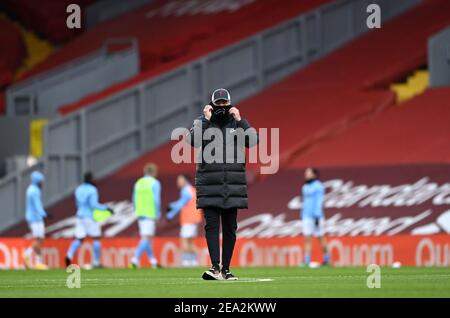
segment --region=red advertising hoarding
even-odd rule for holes
[[[443,234],[438,235],[422,236],[401,235],[387,236],[328,237],[333,266],[364,266],[374,263],[383,266],[389,266],[398,261],[404,266],[450,266],[450,236]],[[303,237],[293,238],[251,239],[243,238],[238,240],[232,262],[232,267],[271,266],[298,266],[303,258]],[[126,267],[134,252],[134,248],[138,242],[138,238],[104,238],[102,242],[102,264],[106,267],[122,268]],[[0,238],[0,269],[23,269],[22,255],[29,243],[28,239],[18,238]],[[174,267],[180,266],[179,239],[175,238],[159,237],[154,240],[155,253],[163,266]],[[63,268],[65,254],[70,243],[70,239],[47,239],[43,253],[44,261],[52,268]],[[86,240],[78,252],[75,261],[81,266],[91,263],[92,247],[91,241]],[[204,238],[197,238],[196,244],[201,266],[209,267],[209,256]],[[321,251],[316,241],[311,258],[315,261],[321,261]],[[144,255],[142,261],[142,266],[147,267],[148,263]]]

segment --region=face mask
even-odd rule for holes
[[[218,117],[223,117],[228,113],[228,109],[230,109],[227,107],[215,106],[213,107],[214,115]]]

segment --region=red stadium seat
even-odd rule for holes
[[[0,51],[0,89],[8,85],[12,82],[13,73],[21,64],[27,53],[25,45],[22,37],[19,28],[10,21],[0,15],[0,41],[2,48]]]
[[[340,136],[336,136],[333,140],[325,141],[315,149],[296,158],[289,167],[303,167],[313,164],[317,166],[357,166],[380,165],[450,162],[450,88],[430,89],[424,94],[404,103],[401,107],[394,107],[374,120],[361,123],[348,130]]]
[[[81,32],[80,30],[67,28],[66,23],[67,14],[66,13],[66,9],[69,4],[76,3],[83,9],[89,4],[94,2],[96,0],[79,0],[75,2],[71,0],[39,0],[39,5],[36,5],[36,1],[32,0],[3,0],[2,5],[8,12],[18,17],[25,25],[48,38],[52,41],[58,43],[62,43],[72,38]]]
[[[24,41],[18,27],[4,17],[0,16],[0,43],[1,47],[0,54],[0,115],[5,112],[5,96],[3,89],[12,83],[13,79],[13,75],[16,70],[21,64],[27,53]]]
[[[4,91],[0,91],[0,115],[5,113],[6,109],[6,102],[5,98],[6,98]]]

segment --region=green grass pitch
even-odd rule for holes
[[[62,270],[36,271],[0,271],[0,297],[176,297],[191,297],[195,298],[208,297],[247,297],[266,298],[291,297],[450,297],[450,268],[381,268],[381,289],[369,289],[366,284],[368,275],[365,267],[345,268],[331,268],[323,267],[318,269],[302,268],[235,268],[233,272],[239,277],[240,281],[202,281],[201,276],[203,268],[175,269],[104,269],[81,271],[81,288],[70,289],[65,285],[69,274]]]

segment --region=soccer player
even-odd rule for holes
[[[45,229],[44,220],[48,215],[43,207],[41,195],[41,190],[45,177],[40,171],[34,171],[31,175],[31,182],[26,191],[26,220],[30,229],[33,242],[31,246],[27,248],[23,255],[24,263],[27,268],[43,269],[47,269],[47,265],[44,264],[42,258],[42,248],[45,235]],[[32,259],[33,251],[36,256],[36,263],[33,268]]]
[[[302,188],[303,198],[303,208],[301,214],[304,239],[304,265],[310,265],[311,261],[312,239],[312,235],[318,237],[323,251],[323,265],[326,265],[330,263],[330,258],[326,241],[324,237],[324,215],[323,208],[324,194],[325,190],[323,185],[319,179],[319,170],[312,168],[307,168],[304,174],[305,182]]]
[[[177,186],[180,190],[180,198],[176,201],[169,204],[170,211],[167,214],[167,220],[173,220],[180,213],[180,220],[181,228],[180,232],[181,246],[181,262],[182,266],[198,266],[197,254],[193,240],[198,234],[198,226],[202,219],[202,214],[196,207],[196,199],[195,188],[192,186],[188,177],[184,175],[178,175],[177,180]]]
[[[161,268],[154,254],[153,244],[152,240],[155,234],[155,221],[160,219],[161,193],[161,183],[156,179],[157,173],[157,166],[153,163],[149,163],[144,168],[144,176],[137,180],[134,186],[133,195],[133,202],[136,216],[138,217],[139,232],[141,239],[136,249],[130,264],[131,269],[139,267],[141,255],[146,252],[149,261],[153,268]]]
[[[101,266],[100,260],[101,256],[101,244],[100,240],[101,236],[101,229],[99,224],[94,221],[94,209],[107,210],[113,215],[113,210],[106,205],[99,203],[99,195],[92,172],[87,172],[84,176],[84,182],[75,189],[75,197],[77,209],[76,215],[77,215],[75,230],[75,239],[71,244],[67,252],[66,259],[66,266],[70,265],[76,252],[81,245],[85,237],[88,236],[93,239],[93,264],[94,268],[100,268]]]

